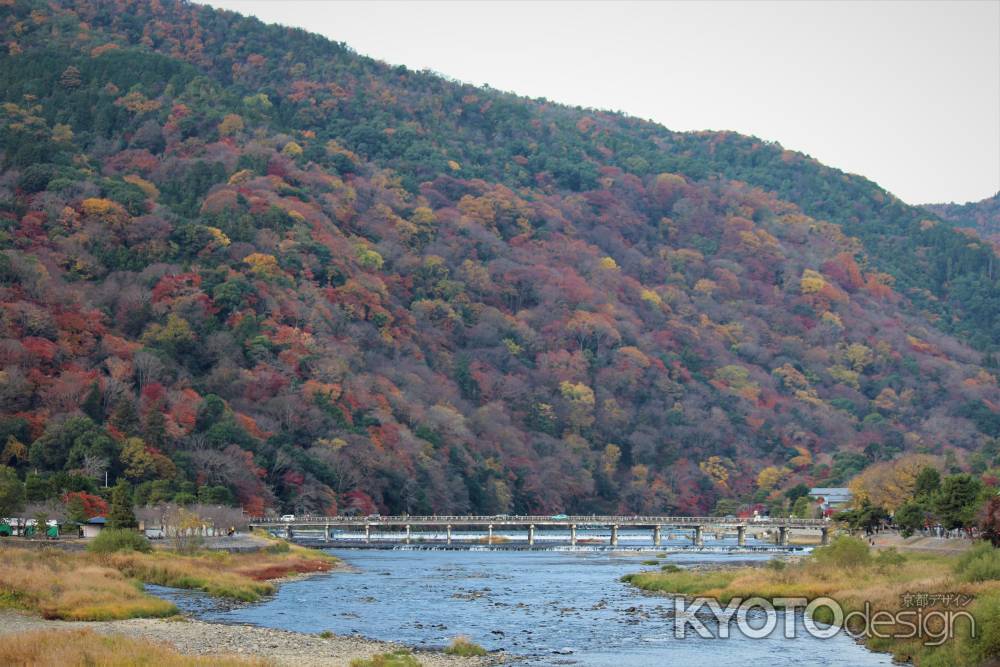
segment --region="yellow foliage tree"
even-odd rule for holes
[[[789,473],[789,469],[784,467],[769,466],[764,468],[758,473],[757,480],[757,485],[761,490],[769,491],[779,484]]]
[[[241,132],[244,128],[244,124],[243,120],[239,115],[230,113],[232,114],[227,114],[219,124],[218,129],[220,136],[230,136]]]
[[[250,267],[252,272],[259,277],[264,278],[270,278],[279,275],[281,271],[276,259],[273,255],[262,253],[252,253],[242,260]]]
[[[714,483],[723,488],[728,489],[728,480],[730,476],[730,470],[726,460],[721,457],[714,455],[699,463],[699,467],[703,473],[713,480]]]
[[[851,480],[849,487],[852,492],[852,500],[855,506],[860,506],[866,501],[873,505],[883,507],[889,512],[893,512],[912,498],[917,476],[925,467],[939,468],[939,462],[935,457],[923,454],[909,454],[894,461],[882,462],[871,466]]]
[[[810,269],[805,269],[800,280],[800,289],[803,294],[813,294],[822,290],[827,284],[822,275],[817,271]]]
[[[616,444],[607,444],[604,449],[601,456],[601,468],[605,475],[610,476],[616,471],[621,457],[621,450]]]
[[[159,198],[160,193],[157,187],[151,182],[137,175],[128,175],[123,178],[124,181],[139,187],[148,198],[155,201]]]
[[[871,348],[859,343],[855,343],[848,346],[844,352],[844,357],[856,373],[863,373],[866,367],[872,364],[874,360],[874,354]]]

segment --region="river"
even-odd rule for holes
[[[494,550],[449,551],[447,550],[348,550],[332,551],[354,569],[282,584],[277,595],[261,603],[227,608],[195,592],[156,590],[203,620],[227,623],[245,623],[310,633],[328,630],[345,636],[354,633],[377,639],[396,641],[418,647],[443,647],[456,635],[465,635],[489,649],[503,649],[516,657],[512,665],[576,665],[598,667],[635,667],[661,664],[706,666],[737,662],[744,665],[892,665],[888,655],[872,653],[843,635],[821,641],[801,631],[795,639],[784,639],[778,630],[766,639],[752,640],[734,632],[729,639],[675,638],[670,599],[646,594],[618,581],[623,574],[653,568],[641,564],[654,553],[614,553],[598,550],[556,550],[521,552]],[[693,552],[671,554],[660,562],[682,565],[764,559],[765,555],[734,555]]]

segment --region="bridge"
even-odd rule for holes
[[[455,542],[492,545],[511,541],[494,534],[500,530],[525,530],[527,547],[533,547],[541,532],[575,546],[582,542],[592,544],[598,541],[617,548],[621,530],[636,530],[649,531],[653,547],[662,546],[664,531],[679,530],[690,534],[693,547],[703,547],[705,533],[736,533],[738,547],[745,547],[747,529],[776,532],[778,546],[788,546],[789,530],[817,532],[822,545],[828,544],[831,523],[824,519],[775,518],[763,517],[741,519],[733,517],[653,516],[498,516],[377,516],[361,517],[339,516],[329,517],[317,516],[297,517],[293,520],[265,519],[250,521],[250,529],[258,528],[292,539],[320,540],[329,544],[339,543],[373,545],[389,542],[410,544],[415,539],[414,530],[435,531],[429,536],[419,537],[420,542],[431,541],[451,545]],[[579,538],[579,531],[610,531],[607,538]],[[469,533],[482,535],[472,540],[468,538]]]

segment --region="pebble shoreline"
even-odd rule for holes
[[[323,666],[348,667],[353,660],[408,647],[398,644],[357,637],[335,635],[329,638],[297,632],[246,625],[232,625],[212,623],[185,618],[176,619],[136,619],[100,622],[85,621],[79,622],[48,620],[18,612],[0,611],[0,635],[17,634],[39,630],[68,630],[89,629],[101,634],[119,635],[171,644],[181,653],[197,655],[215,655],[226,654],[264,659],[278,665],[313,667]],[[411,649],[422,664],[428,667],[469,667],[498,664],[504,661],[504,654],[467,658],[447,655],[441,652]]]

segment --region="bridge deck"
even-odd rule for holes
[[[523,527],[529,526],[569,528],[598,527],[644,528],[665,527],[683,528],[708,527],[732,527],[822,529],[832,525],[825,519],[771,518],[742,519],[726,517],[625,516],[570,516],[557,518],[548,516],[416,516],[366,517],[335,516],[331,517],[307,516],[284,521],[276,519],[250,520],[250,526],[263,528],[280,527],[302,528],[341,527],[435,527]]]

